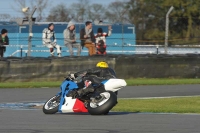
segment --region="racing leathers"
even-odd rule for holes
[[[55,35],[55,32],[49,29],[50,28],[45,28],[43,31],[43,37],[42,35],[43,44],[50,49],[50,53],[53,57],[54,53],[54,48],[58,49],[57,50],[58,57],[61,57],[61,48],[57,43]]]
[[[97,67],[83,71],[78,72],[73,75],[76,77],[77,77],[81,75],[86,75],[83,78],[84,85],[85,87],[80,86],[78,87],[83,88],[78,91],[79,94],[84,95],[90,92],[92,92],[96,89],[92,86],[95,85],[98,89],[98,87],[103,86],[101,83],[103,80],[107,80],[111,78],[116,78],[116,75],[114,70],[110,68],[104,68]]]

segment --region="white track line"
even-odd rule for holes
[[[200,95],[193,95],[191,96],[173,96],[159,97],[146,97],[132,98],[118,98],[121,99],[158,99],[171,98],[181,98],[194,97],[200,97]]]

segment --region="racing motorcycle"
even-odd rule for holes
[[[43,107],[43,112],[46,114],[54,114],[58,112],[63,113],[74,112],[76,113],[87,112],[92,115],[104,115],[108,114],[111,109],[117,104],[117,94],[118,90],[126,86],[126,80],[122,79],[113,78],[105,80],[102,81],[100,86],[93,85],[95,89],[94,91],[83,95],[78,95],[78,91],[81,89],[85,89],[77,87],[80,86],[79,84],[83,83],[85,87],[91,83],[91,81],[87,81],[83,82],[82,80],[83,76],[80,76],[74,79],[70,78],[70,76],[68,76],[62,83],[60,87],[61,91],[46,102]]]

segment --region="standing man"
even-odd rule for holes
[[[48,26],[48,28],[45,28],[43,31],[43,39],[42,37],[43,41],[43,44],[50,49],[50,52],[51,56],[54,56],[54,48],[58,49],[57,50],[57,53],[58,57],[61,57],[61,47],[57,44],[54,30],[54,24],[52,23],[51,22]]]
[[[74,47],[77,48],[77,56],[80,56],[81,50],[81,46],[80,44],[76,42],[76,36],[75,38],[76,34],[75,36],[76,32],[75,29],[75,25],[71,20],[68,24],[67,28],[63,31],[64,38],[64,42],[65,46],[67,46],[69,50],[70,54],[70,56],[73,56],[73,49]]]
[[[80,35],[81,43],[82,47],[84,46],[88,49],[90,57],[91,55],[95,55],[96,53],[95,43],[95,39],[94,34],[92,28],[92,22],[88,21],[85,23],[86,27],[82,29],[81,28]]]
[[[9,40],[8,35],[7,37],[8,31],[6,29],[2,29],[1,31],[0,38],[0,57],[3,57],[4,55],[5,50],[6,52],[6,47],[3,45],[9,45]]]

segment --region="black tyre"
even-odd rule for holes
[[[117,101],[117,97],[115,93],[110,91],[107,91],[100,94],[100,95],[104,97],[104,99],[99,102],[93,102],[91,101],[87,106],[88,112],[92,115],[104,115],[108,114],[109,111],[116,105]]]
[[[117,96],[118,95],[118,91],[114,92],[116,95]]]
[[[57,96],[54,96],[51,98],[44,104],[43,108],[43,112],[46,114],[54,114],[58,112],[60,101],[60,96],[56,95]]]

